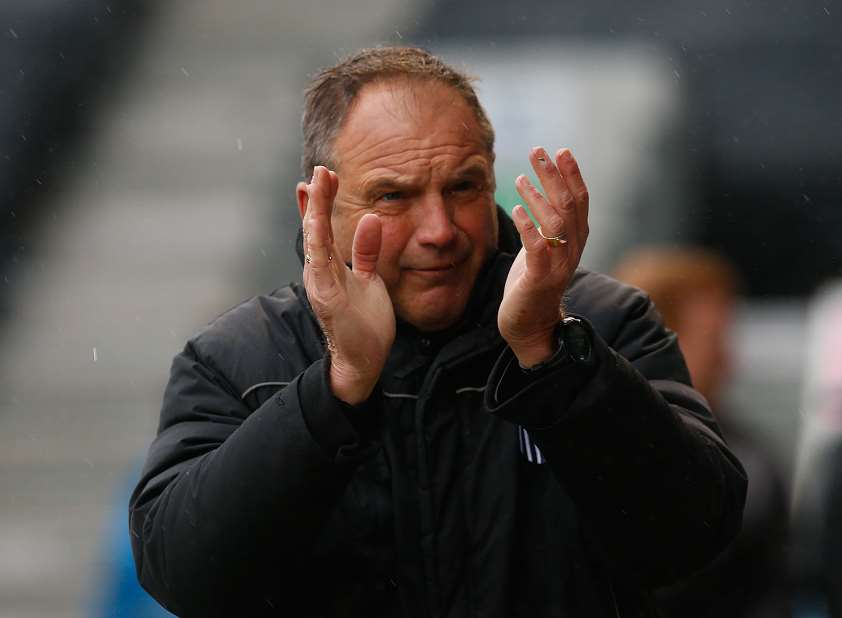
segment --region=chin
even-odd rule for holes
[[[398,312],[399,317],[421,331],[428,332],[441,331],[457,323],[464,313],[467,302],[467,293],[462,291],[443,290],[439,293],[434,295],[423,294],[414,301],[404,306],[404,310]],[[464,296],[460,303],[460,296]]]
[[[428,316],[425,316],[419,319],[412,319],[406,320],[421,331],[430,333],[435,332],[442,331],[457,323],[462,314],[451,316],[436,316],[432,318]]]

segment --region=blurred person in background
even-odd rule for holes
[[[723,400],[722,393],[731,372],[729,345],[734,306],[738,296],[738,277],[732,265],[722,256],[701,248],[642,247],[630,252],[620,262],[614,274],[618,279],[641,289],[649,295],[668,327],[676,333],[695,387],[707,398],[729,445],[746,467],[749,485],[742,530],[733,545],[709,567],[677,585],[659,591],[659,600],[667,614],[674,617],[737,618],[790,616],[790,611],[786,556],[788,507],[783,482],[774,460],[751,429],[743,425]]]
[[[802,428],[798,446],[793,488],[792,560],[798,593],[798,609],[806,617],[842,617],[842,281],[836,280],[825,284],[811,300],[808,312],[804,377],[804,387],[801,398]]]
[[[174,361],[157,434],[130,505],[132,541],[139,580],[160,602],[178,615],[409,616],[653,616],[652,589],[702,567],[727,546],[739,528],[745,488],[744,472],[721,438],[706,402],[692,387],[674,335],[664,329],[646,296],[603,275],[577,269],[588,232],[588,192],[571,151],[534,148],[528,157],[544,192],[520,175],[515,185],[541,228],[518,206],[511,220],[494,202],[493,131],[468,78],[427,52],[412,48],[381,48],[361,52],[316,75],[305,97],[303,174],[295,192],[303,224],[299,247],[304,285],[291,285],[233,308],[192,339]]]

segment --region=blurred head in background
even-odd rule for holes
[[[734,268],[722,256],[701,248],[642,247],[630,252],[620,262],[615,272],[615,278],[640,288],[649,295],[664,319],[666,326],[676,332],[694,384],[716,410],[721,389],[728,377],[730,366],[728,343],[734,303],[738,290],[738,279]]]

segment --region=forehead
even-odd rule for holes
[[[334,155],[340,171],[349,172],[380,165],[395,166],[434,164],[444,160],[453,161],[486,152],[482,133],[473,111],[458,91],[440,82],[401,79],[378,82],[366,85],[359,93],[344,122],[334,145]]]

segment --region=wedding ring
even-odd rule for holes
[[[564,233],[562,232],[555,236],[545,236],[541,229],[541,226],[537,226],[537,230],[541,237],[546,241],[549,246],[554,248],[562,246],[568,242]]]

